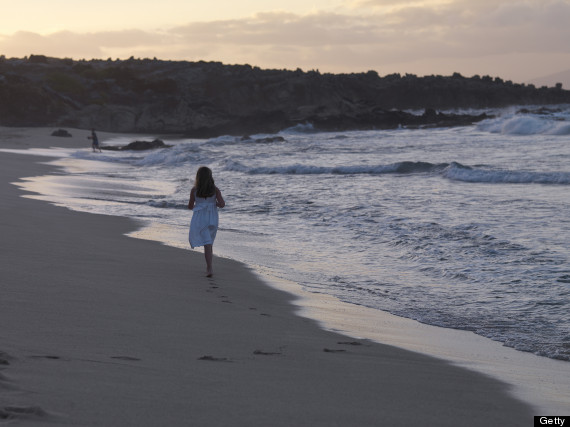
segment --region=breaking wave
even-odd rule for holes
[[[552,114],[536,115],[519,113],[508,114],[495,118],[482,121],[476,126],[479,130],[497,134],[516,135],[554,135],[559,136],[570,135],[570,117],[558,114]]]
[[[265,174],[284,175],[301,175],[324,174],[352,175],[365,174],[373,175],[390,174],[405,174],[426,173],[439,174],[444,177],[451,180],[476,183],[494,183],[525,184],[534,183],[539,184],[570,185],[570,172],[537,172],[525,171],[493,170],[463,165],[457,162],[445,163],[416,162],[406,161],[383,165],[320,166],[300,164],[295,164],[284,166],[273,166],[259,167],[247,166],[236,161],[227,160],[224,166],[225,170],[255,175]]]
[[[365,174],[385,174],[398,173],[403,174],[436,172],[443,170],[450,165],[446,163],[438,164],[434,164],[427,162],[415,162],[407,161],[384,165],[363,165],[341,166],[321,166],[298,164],[294,164],[286,166],[250,167],[235,161],[228,160],[225,164],[225,170],[234,171],[250,174],[295,174],[299,175],[320,174],[337,174],[342,175]]]
[[[316,133],[318,132],[311,123],[306,123],[302,124],[298,124],[294,126],[287,128],[280,132],[282,134],[309,134]]]
[[[472,168],[458,167],[453,164],[443,171],[443,176],[451,180],[476,183],[495,183],[518,184],[539,184],[566,185],[570,185],[570,172],[541,172],[498,170],[489,170],[478,168]]]

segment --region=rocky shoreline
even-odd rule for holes
[[[0,126],[43,126],[89,128],[112,132],[180,134],[192,137],[212,137],[224,134],[239,135],[276,132],[300,124],[310,124],[317,130],[337,131],[427,126],[462,126],[488,118],[487,114],[458,114],[441,112],[456,109],[483,109],[517,105],[546,105],[570,103],[570,92],[557,85],[551,88],[520,84],[486,76],[464,77],[457,73],[449,77],[404,75],[395,74],[381,77],[374,71],[356,74],[322,74],[317,71],[264,70],[248,65],[226,65],[216,62],[163,61],[146,59],[77,61],[34,55],[23,59],[0,57]],[[410,109],[421,113],[409,113]]]

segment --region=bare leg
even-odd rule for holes
[[[212,266],[213,252],[213,248],[211,244],[210,245],[206,245],[204,246],[204,250],[205,258],[207,266],[207,277],[211,277],[213,274]]]

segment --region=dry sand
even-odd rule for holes
[[[38,163],[46,159],[0,152],[0,255],[0,423],[19,425],[146,426],[527,426],[533,423],[531,406],[512,397],[506,384],[492,378],[422,354],[363,340],[355,340],[320,328],[316,322],[295,315],[290,295],[267,286],[246,266],[228,259],[215,258],[215,277],[204,278],[204,262],[201,254],[124,236],[138,226],[129,219],[75,212],[21,196],[23,192],[11,183],[22,177],[54,172],[52,167]],[[22,138],[18,130],[3,130],[0,148],[38,147],[41,141]],[[48,142],[61,147],[65,140]],[[65,144],[86,143],[71,140]]]

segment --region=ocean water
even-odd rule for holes
[[[243,261],[273,275],[299,283],[305,290],[333,295],[344,301],[385,311],[436,326],[469,330],[513,348],[552,358],[570,361],[570,105],[517,114],[516,109],[495,111],[496,117],[468,127],[318,133],[308,124],[285,130],[276,135],[254,135],[248,138],[227,136],[205,140],[162,138],[174,147],[150,152],[113,152],[93,153],[88,149],[66,151],[66,173],[44,177],[44,191],[55,201],[75,209],[136,218],[148,226],[148,235],[175,246],[188,247],[187,232],[192,213],[185,208],[196,171],[201,164],[211,167],[228,206],[220,211],[220,228],[213,252]],[[120,145],[133,141],[130,137],[102,141],[102,145]]]

